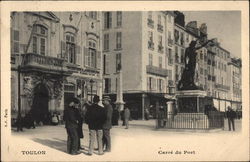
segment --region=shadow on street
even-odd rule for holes
[[[36,138],[31,139],[35,142],[39,143],[46,146],[50,147],[63,152],[66,153],[67,153],[66,149],[67,150],[66,146],[67,148],[67,142],[66,140],[56,139],[58,138],[53,138],[53,140],[49,139],[44,139]]]

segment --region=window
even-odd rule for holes
[[[13,32],[14,38],[10,38],[13,39],[13,44],[14,48],[13,46],[14,52],[15,53],[19,53],[19,31],[18,30],[14,30]]]
[[[119,54],[116,54],[116,71],[117,73],[120,69],[121,71],[121,65],[122,67],[121,60],[121,53],[117,53]]]
[[[157,81],[158,85],[158,89],[160,93],[161,92],[163,91],[163,80],[162,79],[158,79]]]
[[[40,45],[40,51],[41,55],[45,55],[45,39],[44,38],[40,38],[41,45],[40,43],[41,47]]]
[[[172,51],[173,50],[169,48],[168,51],[168,62],[169,64],[173,64]]]
[[[159,35],[158,40],[158,51],[162,53],[163,52],[163,48],[162,37],[163,36]]]
[[[171,23],[171,15],[168,14],[168,22]]]
[[[186,42],[189,42],[189,34],[186,34]]]
[[[159,67],[162,68],[162,58],[163,57],[159,56]]]
[[[168,40],[171,40],[172,39],[171,35],[171,31],[168,31]]]
[[[122,33],[121,32],[117,32],[116,35],[116,49],[121,49],[122,47]]]
[[[106,74],[107,73],[106,66],[106,55],[103,55],[103,74]]]
[[[151,42],[153,42],[153,32],[151,31],[148,32],[149,40]]]
[[[92,11],[90,12],[89,13],[89,17],[96,20],[97,18],[97,13],[98,12]]]
[[[88,47],[88,53],[87,53],[85,61],[86,61],[85,64],[87,66],[95,68],[97,67],[96,61],[97,59],[96,44],[97,43],[93,40],[89,40],[88,43],[89,41],[88,45],[89,49]]]
[[[152,89],[152,77],[147,77],[147,87],[149,88],[147,88],[150,92]]]
[[[162,37],[163,36],[159,35],[158,39],[159,43],[158,41],[159,45],[160,46],[162,47]]]
[[[180,41],[181,45],[184,45],[184,34],[185,33],[181,32],[181,36]]]
[[[45,55],[47,48],[46,50],[47,45],[47,41],[48,33],[47,28],[43,27],[45,26],[39,25],[35,25],[33,28],[32,47],[33,45],[32,50],[33,48],[33,53],[43,55]]]
[[[176,45],[175,48],[175,62],[178,63],[179,61],[178,51],[178,47]]]
[[[149,11],[148,14],[148,19],[152,20],[152,11]]]
[[[35,36],[33,36],[33,53],[38,53],[37,48],[37,37]]]
[[[152,50],[154,50],[153,36],[153,32],[151,31],[148,32],[148,38],[149,36],[148,40],[149,38],[148,44],[148,48]]]
[[[175,30],[174,32],[175,42],[178,43],[179,39],[179,31]]]
[[[111,91],[111,78],[105,78],[105,83],[104,92],[106,93],[110,93]]]
[[[161,25],[161,15],[158,15],[158,24]]]
[[[203,52],[201,51],[200,55],[200,59],[203,60]]]
[[[66,60],[70,63],[71,63],[75,64],[76,62],[76,48],[74,35],[71,33],[66,33]]]
[[[200,74],[203,75],[203,68],[200,68]]]
[[[112,13],[110,12],[105,12],[104,15],[104,28],[107,29],[112,28]]]
[[[153,64],[153,55],[151,54],[149,54],[149,65],[152,66]]]
[[[109,34],[104,34],[104,50],[109,50]]]
[[[184,49],[182,47],[181,52],[181,63],[184,63],[185,59]]]
[[[121,27],[122,25],[122,12],[121,11],[117,11],[117,27]]]

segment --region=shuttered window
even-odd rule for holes
[[[13,33],[13,43],[14,53],[19,53],[19,31],[18,30],[14,30]]]

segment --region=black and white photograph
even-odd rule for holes
[[[57,2],[53,3],[47,2],[25,2],[2,2],[1,27],[1,152],[2,161],[249,161],[249,19],[249,9],[246,2],[213,2],[213,4],[206,2],[131,2],[109,2]]]

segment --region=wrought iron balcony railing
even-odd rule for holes
[[[159,24],[157,25],[157,29],[159,32],[163,32],[163,25]]]

